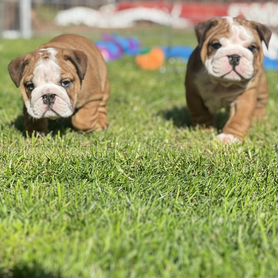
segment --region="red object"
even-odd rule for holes
[[[127,3],[123,2],[123,3],[118,4],[116,10],[120,11],[128,9],[139,8],[144,8],[157,9],[161,10],[165,12],[171,13],[175,5],[180,6],[181,8],[180,17],[188,20],[195,24],[199,22],[204,21],[216,16],[228,16],[228,10],[229,4],[215,4],[209,3],[211,4],[201,3],[194,3],[174,4],[164,3],[160,1],[155,1],[153,2],[147,2]]]

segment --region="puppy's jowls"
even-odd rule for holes
[[[226,143],[240,142],[246,135],[251,125],[253,119],[262,118],[265,114],[265,109],[268,99],[268,92],[266,76],[263,67],[263,56],[262,41],[268,46],[271,35],[271,31],[265,26],[259,23],[254,22],[239,18],[224,17],[222,18],[214,18],[198,25],[195,28],[198,44],[191,56],[188,64],[185,82],[187,104],[192,116],[193,123],[206,126],[211,126],[214,122],[214,116],[221,107],[230,108],[230,117],[223,130],[222,134],[218,135],[218,139]]]
[[[81,36],[75,35],[63,35],[55,38],[32,53],[14,60],[9,65],[9,73],[16,86],[20,88],[24,103],[24,114],[26,130],[30,133],[34,131],[43,133],[47,133],[48,119],[64,118],[71,117],[73,126],[78,130],[87,132],[104,129],[108,127],[107,112],[107,103],[109,96],[109,86],[107,68],[105,63],[98,49],[87,39]]]

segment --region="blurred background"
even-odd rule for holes
[[[264,24],[272,29],[273,33],[268,52],[265,47],[265,55],[271,59],[267,64],[267,68],[277,70],[278,66],[277,60],[278,56],[278,38],[277,34],[278,20],[278,1],[254,1],[248,0],[242,1],[221,0],[211,1],[207,0],[183,1],[167,0],[169,1],[157,0],[142,1],[136,0],[17,0],[0,0],[0,37],[5,40],[12,39],[20,39],[41,38],[45,40],[61,33],[77,33],[87,36],[96,42],[106,61],[116,60],[126,55],[136,55],[146,52],[145,47],[159,46],[163,48],[163,55],[167,58],[181,58],[187,60],[196,42],[194,36],[194,25],[215,16],[242,16],[250,20],[254,20]]]
[[[54,34],[65,32],[73,32],[90,33],[94,29],[113,29],[113,30],[147,26],[158,25],[166,27],[183,29],[190,28],[196,23],[214,16],[223,16],[230,15],[235,16],[240,14],[250,19],[256,20],[269,26],[273,29],[277,29],[278,23],[278,8],[277,1],[234,1],[222,0],[210,1],[206,0],[184,1],[164,1],[158,0],[146,1],[124,0],[18,0],[0,0],[0,36],[3,38],[27,38],[43,36],[51,36]]]

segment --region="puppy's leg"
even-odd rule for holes
[[[209,127],[213,126],[214,122],[214,116],[209,112],[208,108],[204,105],[203,101],[199,95],[196,90],[195,90],[191,88],[186,90],[186,99],[188,108],[191,114],[192,120],[193,125],[199,125],[205,127]]]
[[[100,131],[108,128],[107,104],[109,97],[109,85],[107,82],[106,88],[104,93],[94,97],[94,99],[87,103],[77,111],[77,112],[72,118],[72,124],[75,129],[86,132],[96,131]]]
[[[263,98],[259,97],[257,100],[257,104],[255,109],[254,111],[253,120],[254,122],[262,120],[266,118],[266,106],[268,102],[268,96],[267,98]]]
[[[47,134],[48,130],[48,119],[45,118],[41,119],[35,119],[30,116],[27,111],[26,107],[24,106],[23,110],[24,118],[24,126],[29,136],[33,135],[31,134],[39,135],[43,135]]]
[[[107,107],[95,102],[90,102],[82,107],[72,118],[72,124],[74,128],[80,131],[88,132],[95,131],[100,131],[106,129],[108,126],[107,111]]]
[[[263,74],[260,82],[259,83],[258,92],[257,101],[253,117],[254,122],[255,121],[264,119],[266,116],[266,107],[268,103],[269,96],[268,91],[268,86],[266,76],[267,75]]]
[[[230,113],[230,117],[223,130],[223,133],[219,134],[218,137],[219,140],[225,143],[232,143],[241,142],[248,132],[252,122],[252,118],[255,110],[256,104],[256,93],[254,89],[250,89],[244,93],[240,96],[238,98],[232,105]]]

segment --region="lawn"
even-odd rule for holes
[[[268,108],[268,120],[253,127],[247,140],[241,145],[225,146],[217,143],[215,139],[216,132],[192,129],[186,112],[183,83],[185,66],[178,62],[168,64],[165,72],[143,72],[135,66],[133,58],[128,58],[109,64],[112,93],[109,107],[110,127],[104,132],[85,135],[72,131],[65,121],[53,126],[54,133],[42,138],[25,138],[22,129],[22,101],[19,92],[10,80],[6,68],[11,59],[34,49],[49,38],[0,42],[1,67],[0,85],[0,276],[9,277],[178,277],[277,277],[278,270],[277,205],[277,73],[268,72],[271,96]],[[166,45],[169,39],[172,45],[178,44],[195,45],[195,40],[192,34],[151,30],[137,33],[146,46]]]

